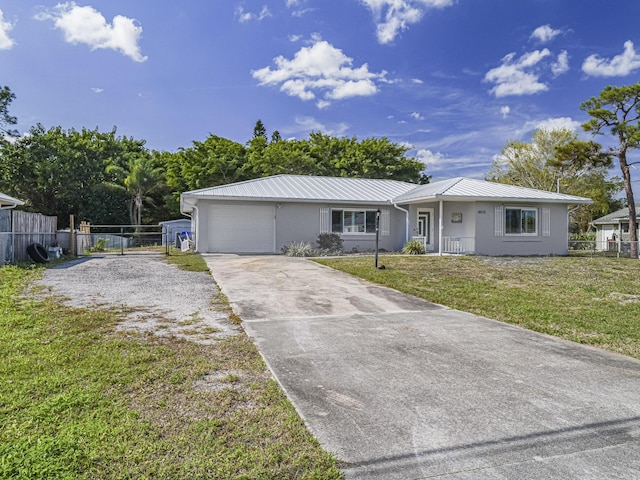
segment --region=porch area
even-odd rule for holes
[[[442,246],[441,253],[446,254],[475,254],[475,237],[460,237],[442,236]],[[429,241],[429,238],[425,236],[412,236],[411,240],[417,241],[423,244],[426,253],[439,253],[438,250],[433,248]]]

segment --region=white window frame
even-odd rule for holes
[[[503,220],[504,218],[504,236],[527,236],[529,237],[538,236],[539,232],[540,215],[539,208],[535,207],[509,206],[505,206]],[[509,210],[531,211],[535,213],[535,232],[527,232],[511,233],[507,232],[508,224],[507,219],[507,215]],[[519,226],[522,228],[522,225]],[[521,220],[522,223],[522,217]]]
[[[376,214],[378,209],[354,208],[332,208],[330,214],[330,223],[331,233],[336,233],[336,234],[349,236],[350,235],[375,235],[375,231],[371,232],[366,232],[366,217],[368,212],[372,212]],[[344,212],[353,212],[364,213],[365,225],[364,223],[365,232],[353,231],[348,231],[345,229],[344,218]],[[333,212],[341,212],[342,218],[342,231],[337,232],[333,230]]]

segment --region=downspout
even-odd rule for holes
[[[192,216],[192,224],[193,230],[192,235],[195,235],[196,239],[195,244],[195,251],[198,252],[200,251],[199,247],[200,241],[200,237],[198,234],[198,229],[199,225],[198,224],[200,221],[199,211],[197,206],[193,206],[192,208],[195,212],[197,222],[194,225],[193,218]]]
[[[569,245],[569,223],[570,219],[569,218],[571,213],[572,213],[580,208],[580,206],[579,206],[567,211],[567,227],[566,240],[567,248]]]
[[[182,199],[181,197],[180,206],[180,213],[185,216],[191,219],[191,223],[194,231],[191,233],[195,235],[196,239],[195,246],[195,251],[198,252],[199,250],[199,241],[200,239],[197,233],[197,229],[198,225],[193,223],[193,215],[187,213],[183,211],[182,204]],[[199,223],[199,214],[198,207],[195,205],[192,206],[192,211],[195,211],[196,218]]]
[[[439,236],[438,241],[439,245],[438,246],[439,256],[442,256],[443,252],[442,248],[443,244],[443,232],[444,228],[443,215],[443,200],[439,200]]]
[[[409,238],[409,229],[410,225],[409,216],[409,211],[405,209],[400,207],[396,204],[393,204],[394,208],[395,208],[405,213],[405,236],[404,243],[408,242]]]

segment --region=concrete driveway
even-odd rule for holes
[[[349,465],[344,470],[348,479],[412,479],[438,477],[461,479],[638,479],[640,474],[640,362],[433,304],[355,278],[303,259],[273,256],[204,255],[214,277],[290,399],[323,446]]]

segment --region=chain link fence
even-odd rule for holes
[[[99,253],[140,254],[169,253],[169,246],[166,238],[167,234],[166,228],[161,225],[97,225],[81,224],[79,231],[75,234],[76,242],[75,248],[77,256]]]
[[[632,247],[634,243],[638,252],[639,242],[623,241],[619,240],[595,241],[570,240],[568,246],[569,255],[580,256],[599,256],[604,257],[631,258]]]

